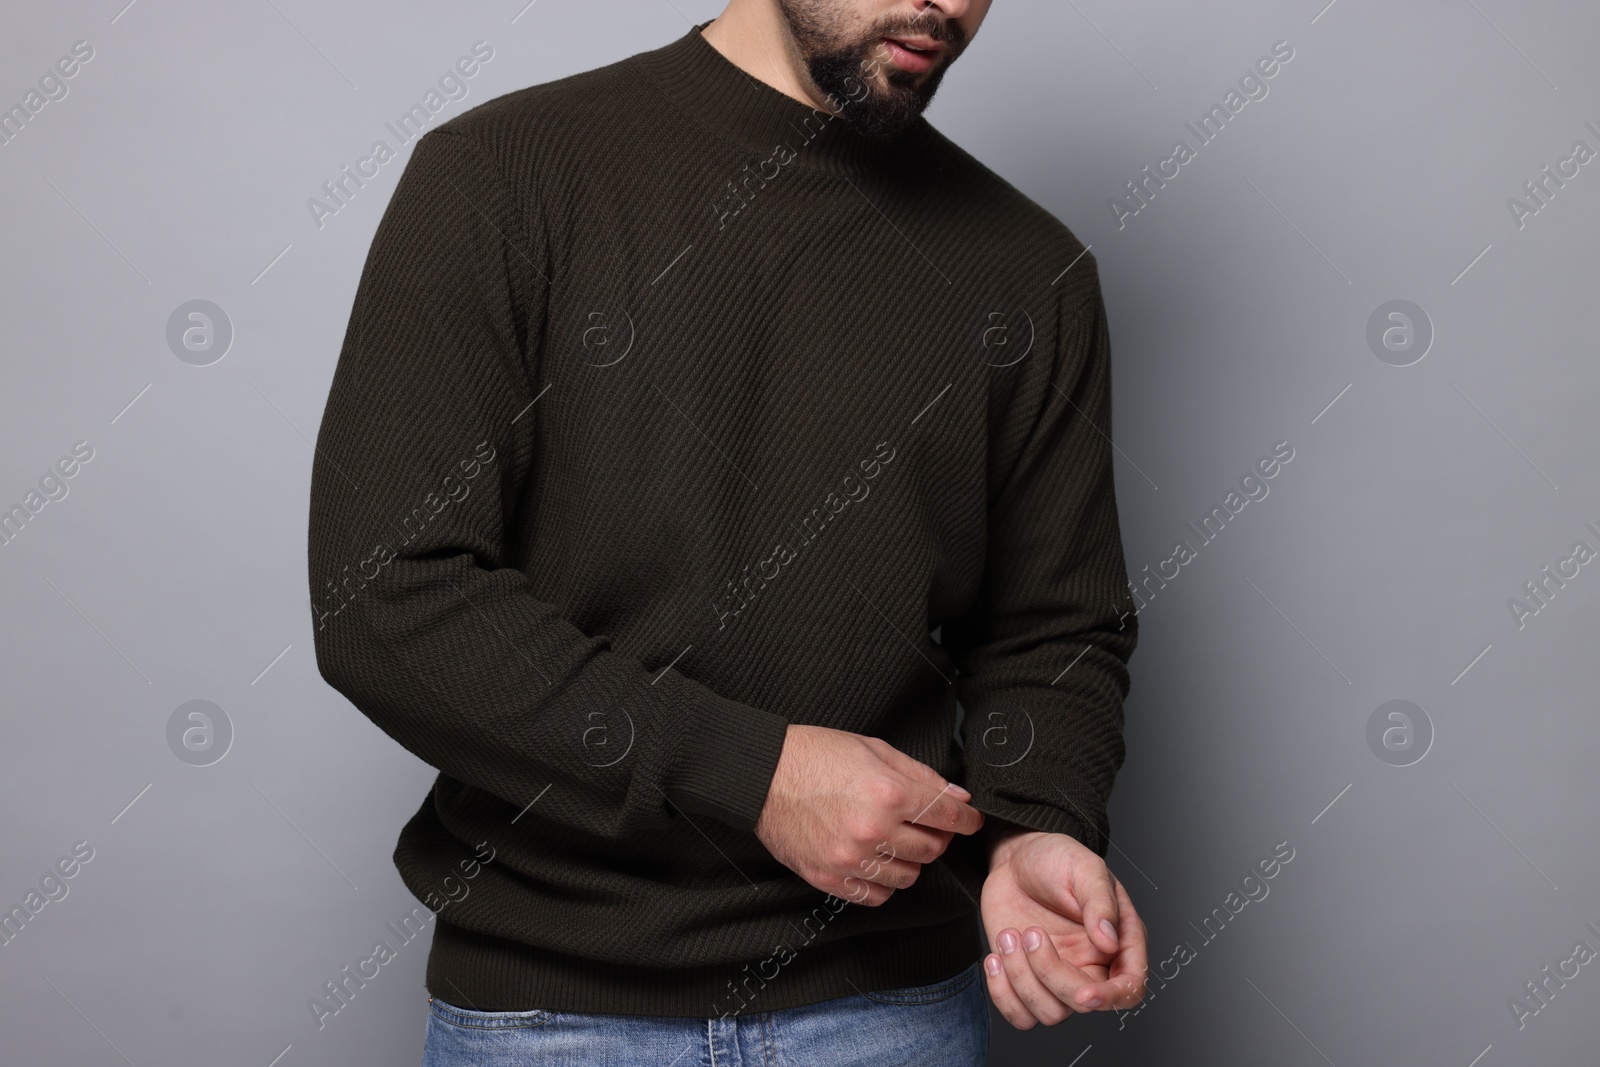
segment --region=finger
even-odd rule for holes
[[[1031,1029],[1038,1021],[1018,998],[1010,984],[1000,955],[992,953],[985,958],[984,967],[989,995],[997,1010],[1015,1028],[1021,1030]]]
[[[1107,1005],[1118,1009],[1130,1007],[1145,997],[1148,969],[1147,930],[1120,880],[1113,880],[1119,904],[1120,926],[1120,949],[1110,969],[1110,978],[1101,985]]]
[[[952,832],[918,825],[902,821],[887,837],[887,843],[891,856],[920,864],[931,862],[943,854],[953,836]]]
[[[1101,857],[1091,855],[1074,864],[1072,874],[1072,892],[1082,912],[1082,923],[1093,944],[1104,952],[1115,953],[1119,947],[1119,904],[1114,887],[1115,879]]]
[[[1064,1002],[1042,983],[1028,959],[1029,953],[1024,947],[1024,935],[1012,927],[1001,931],[997,940],[1003,966],[1012,989],[1033,1017],[1046,1025],[1055,1025],[1074,1012],[1068,1002]],[[1040,932],[1038,927],[1029,927],[1035,935]]]
[[[1027,965],[1042,988],[1068,1011],[1094,1010],[1106,1002],[1100,985],[1092,976],[1060,956],[1046,932],[1041,927],[1030,927],[1022,933],[1022,942]]]
[[[864,869],[854,876],[883,887],[894,889],[907,889],[916,882],[922,869],[920,864],[898,859],[871,861]]]
[[[876,907],[887,901],[895,889],[872,882],[861,876],[852,874],[844,877],[831,886],[818,886],[823,890],[851,903],[869,907]]]
[[[1092,963],[1076,964],[1090,980],[1096,983],[1103,983],[1110,977],[1106,966]]]
[[[917,760],[880,738],[870,738],[879,757],[902,775],[939,790],[949,787],[953,795],[963,801],[971,800],[971,793],[962,787],[951,783],[931,767]]]
[[[966,834],[975,833],[983,824],[983,813],[949,793],[923,783],[906,780],[908,801],[902,808],[903,821],[945,831]]]

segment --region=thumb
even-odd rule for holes
[[[1120,940],[1118,935],[1120,910],[1116,896],[1113,877],[1103,859],[1072,838],[1066,838],[1061,856],[1064,862],[1037,865],[1024,873],[1025,887],[1035,900],[1065,916],[1080,922],[1094,947],[1111,956],[1119,952]]]
[[[1074,889],[1083,911],[1083,924],[1093,943],[1107,952],[1114,954],[1119,950],[1119,908],[1114,888],[1114,878],[1103,860],[1097,856],[1081,857],[1073,866]]]

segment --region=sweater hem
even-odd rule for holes
[[[448,1003],[480,1011],[546,1011],[704,1018],[733,1017],[793,1008],[855,994],[930,984],[954,977],[984,954],[977,913],[975,909],[942,924],[858,935],[847,940],[790,950],[783,946],[767,959],[683,968],[643,967],[579,958],[472,931],[437,918],[426,971],[428,993]]]

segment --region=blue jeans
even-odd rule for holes
[[[554,1012],[483,1012],[461,1008],[431,997],[422,1067],[893,1067],[983,1067],[987,1059],[990,1025],[986,984],[976,963],[953,978],[930,985],[866,993],[793,1008],[712,1019]]]

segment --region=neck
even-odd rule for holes
[[[804,67],[798,48],[775,0],[730,0],[726,10],[700,32],[706,41],[727,59],[747,74],[799,102],[824,111],[831,111],[824,97],[816,89]]]

